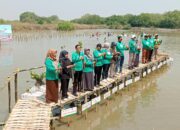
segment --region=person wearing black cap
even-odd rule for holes
[[[61,80],[61,84],[62,98],[60,99],[64,99],[68,98],[68,94],[67,93],[68,91],[69,81],[72,76],[72,72],[71,68],[74,66],[70,60],[68,56],[68,52],[66,50],[62,50],[64,51],[61,51],[59,58],[59,62],[61,65],[62,69],[60,75],[59,73],[59,77]]]
[[[95,71],[94,78],[94,86],[99,86],[100,84],[100,82],[102,70],[103,62],[102,64],[103,56],[106,54],[101,51],[102,46],[99,42],[99,44],[97,44],[96,48],[93,52],[94,60],[95,60],[95,64],[94,73]]]

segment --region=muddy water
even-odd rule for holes
[[[142,80],[130,86],[130,88],[123,91],[112,98],[109,103],[108,107],[103,104],[99,105],[96,113],[93,108],[88,114],[87,120],[78,116],[73,119],[70,127],[69,127],[61,122],[57,122],[56,129],[71,130],[108,130],[120,130],[118,129],[127,130],[167,130],[171,129],[176,130],[180,130],[180,80],[179,76],[180,70],[179,68],[180,64],[180,32],[174,33],[165,32],[160,34],[160,38],[164,41],[161,47],[161,51],[165,51],[171,55],[174,59],[174,63],[171,65],[162,67],[161,69],[154,72]],[[64,46],[68,51],[72,52],[73,49],[76,42],[81,41],[84,43],[84,47],[94,48],[97,42],[103,42],[105,36],[104,32],[114,32],[114,35],[106,39],[108,41],[116,41],[116,34],[123,31],[105,30],[85,30],[83,31],[77,31],[69,33],[46,32],[40,33],[15,34],[15,37],[13,41],[9,43],[3,43],[0,47],[0,88],[5,87],[4,81],[8,75],[18,67],[21,68],[28,68],[34,66],[39,66],[43,65],[46,53],[49,48],[55,48],[59,51],[61,50],[61,46]],[[0,89],[0,121],[4,121],[7,117],[8,107],[7,89]],[[34,81],[29,79],[29,72],[26,72],[19,75],[19,92],[20,93],[24,91],[28,88],[33,85]],[[90,34],[99,31],[104,35],[100,35],[100,39],[90,38]],[[127,57],[125,62],[127,64]]]

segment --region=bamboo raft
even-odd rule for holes
[[[18,100],[18,101],[14,107],[5,125],[4,130],[47,130],[51,129],[51,125],[54,118],[53,116],[52,118],[51,108],[57,105],[60,106],[61,113],[59,118],[63,118],[68,117],[75,114],[81,113],[85,111],[87,113],[86,109],[87,110],[93,106],[94,106],[103,100],[105,100],[118,91],[131,84],[138,81],[142,78],[149,74],[153,71],[160,68],[164,65],[168,63],[172,60],[167,54],[159,54],[158,59],[146,64],[141,64],[136,68],[132,70],[125,69],[123,70],[123,74],[116,74],[114,78],[110,78],[103,80],[100,82],[101,86],[99,87],[95,87],[93,91],[79,92],[77,97],[73,96],[70,92],[68,94],[69,96],[67,100],[59,100],[57,104],[46,104],[46,103],[39,100]],[[70,108],[65,108],[65,106],[75,102],[80,102],[80,105],[74,106]],[[90,99],[88,97],[95,94],[96,96]]]

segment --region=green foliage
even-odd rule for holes
[[[62,22],[58,24],[57,29],[57,30],[66,31],[70,31],[75,29],[74,24],[70,22]]]
[[[128,29],[132,27],[152,27],[171,28],[180,28],[180,11],[176,10],[174,11],[167,12],[163,14],[161,14],[143,13],[139,15],[134,15],[130,14],[124,15],[113,15],[109,17],[104,18],[97,15],[93,15],[87,14],[78,19],[75,19],[71,21],[76,23],[83,24],[104,24],[108,26],[112,29],[122,29],[120,28]]]
[[[53,15],[49,17],[41,17],[32,12],[25,12],[21,14],[20,17],[20,21],[22,22],[35,23],[39,24],[50,23],[55,23],[59,21],[59,20],[58,16],[54,15]]]
[[[43,80],[45,77],[45,73],[44,72],[40,74],[35,73],[31,71],[30,74],[32,79],[37,80]]]
[[[79,19],[75,19],[71,21],[77,23],[82,24],[103,24],[104,20],[105,19],[97,15],[86,14],[84,15]]]

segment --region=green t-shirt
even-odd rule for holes
[[[46,79],[49,80],[58,80],[58,73],[59,73],[56,69],[54,65],[54,61],[52,59],[48,58],[47,57],[45,61],[46,71]],[[60,67],[60,65],[58,62],[58,67]]]
[[[102,48],[102,52],[106,54],[103,58],[103,62],[102,60],[103,64],[110,64],[111,62],[112,57],[113,57],[112,53],[108,50],[104,48],[103,50]]]
[[[94,68],[92,59],[91,59],[86,55],[84,55],[84,60],[85,66],[84,64],[83,72],[93,72]]]
[[[73,64],[74,64],[76,65],[72,68],[76,71],[82,71],[83,69],[83,60],[80,59],[80,57],[84,57],[84,53],[83,52],[77,53],[78,52],[73,52],[72,55],[72,60]]]
[[[102,51],[100,50],[95,49],[93,52],[94,59],[96,62],[96,66],[102,66],[103,65],[102,60],[103,62],[103,56],[100,56],[101,53],[102,55]]]
[[[135,53],[136,49],[136,41],[131,39],[129,42],[129,52],[131,53]]]
[[[117,42],[116,49],[117,52],[120,52],[120,55],[123,56],[124,56],[124,50],[128,50],[129,49],[125,47],[127,46],[123,45],[125,44],[121,42]]]
[[[143,49],[150,49],[150,43],[148,39],[143,39],[142,41]]]

